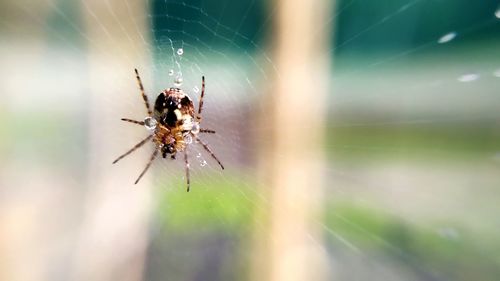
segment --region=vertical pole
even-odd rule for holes
[[[319,223],[321,212],[321,192],[323,183],[323,140],[324,134],[330,59],[328,49],[330,38],[330,28],[324,26],[331,9],[332,1],[322,0],[298,1],[276,0],[277,8],[273,42],[274,60],[277,71],[269,96],[269,114],[261,118],[261,128],[270,128],[266,135],[266,144],[261,145],[260,161],[263,180],[270,192],[269,204],[264,214],[267,215],[268,227],[261,236],[265,245],[257,259],[260,264],[257,268],[265,274],[263,280],[288,281],[324,280],[326,276],[326,253],[323,249]],[[256,279],[263,278],[257,274]]]
[[[89,75],[89,181],[88,190],[73,268],[71,280],[142,280],[148,236],[148,221],[151,205],[151,196],[146,177],[137,185],[132,184],[144,166],[151,151],[152,145],[146,145],[115,165],[111,164],[113,160],[146,136],[146,130],[120,121],[122,116],[141,120],[147,114],[136,82],[134,68],[139,68],[145,84],[148,84],[147,54],[148,47],[145,39],[149,30],[147,22],[147,2],[139,0],[82,0],[80,4],[83,16],[88,47]]]

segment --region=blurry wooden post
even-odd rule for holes
[[[89,71],[89,112],[90,116],[89,161],[89,186],[77,248],[71,280],[143,280],[143,275],[148,235],[148,221],[151,205],[151,196],[147,178],[142,179],[141,184],[133,185],[134,181],[147,162],[151,146],[135,151],[133,157],[136,161],[121,161],[118,166],[110,164],[115,158],[129,149],[146,135],[145,130],[120,121],[121,116],[140,119],[147,114],[135,79],[134,68],[139,67],[147,89],[149,75],[146,67],[148,46],[144,39],[150,30],[147,26],[147,1],[137,0],[85,0],[80,3],[85,26],[85,32],[88,45]],[[129,126],[126,135],[122,126]]]
[[[273,58],[278,72],[274,77],[275,81],[268,93],[270,104],[266,115],[261,118],[260,128],[268,128],[266,140],[260,147],[262,148],[259,161],[265,187],[270,189],[268,209],[262,213],[267,216],[267,228],[259,235],[261,240],[259,253],[256,258],[257,267],[254,280],[291,281],[322,280],[326,278],[327,262],[326,251],[322,249],[321,228],[321,191],[323,183],[323,140],[325,127],[330,58],[328,48],[331,37],[327,16],[331,13],[333,1],[325,0],[293,1],[287,0],[276,0],[277,4],[273,35]]]

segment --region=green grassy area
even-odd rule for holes
[[[40,161],[49,167],[55,167],[63,165],[69,162],[80,165],[85,153],[85,148],[87,144],[86,120],[77,114],[73,114],[65,112],[43,112],[26,114],[3,112],[0,115],[0,120],[7,121],[0,124],[0,152],[5,154],[16,153],[16,158],[23,158]]]
[[[423,270],[430,273],[437,272],[453,280],[495,280],[500,274],[500,238],[486,234],[479,236],[470,232],[453,222],[430,222],[425,225],[412,225],[398,217],[390,215],[381,210],[350,205],[351,204],[331,204],[326,208],[325,225],[357,247],[367,255],[380,255],[389,256],[409,270],[417,272]],[[334,242],[336,238],[327,233],[328,239]],[[440,228],[443,224],[447,228]]]
[[[416,160],[420,159],[425,161],[441,159],[449,160],[464,159],[490,159],[500,151],[500,131],[495,124],[483,124],[479,126],[444,126],[430,125],[424,126],[420,125],[366,126],[340,127],[330,128],[327,133],[327,143],[326,147],[329,154],[333,159],[352,159],[365,160],[374,158],[378,161],[397,158],[401,159]]]
[[[500,239],[493,233],[479,233],[456,221],[438,221],[431,219],[418,223],[414,223],[389,213],[384,208],[360,206],[350,202],[328,203],[325,207],[324,225],[329,228],[360,250],[364,256],[377,257],[388,257],[396,264],[415,274],[437,274],[453,280],[495,280],[496,276],[500,276]],[[246,239],[256,225],[255,216],[259,200],[255,192],[250,190],[256,186],[236,176],[225,176],[222,180],[213,175],[208,178],[198,178],[204,184],[188,193],[181,189],[170,190],[163,188],[158,188],[157,215],[164,228],[170,229],[167,234],[186,238],[176,243],[186,243],[191,239],[198,239],[205,236],[211,237],[216,233],[230,235],[235,243],[244,243],[240,239]],[[332,245],[340,243],[335,235],[325,231],[326,243]],[[176,179],[174,185],[183,186],[183,179]]]
[[[198,178],[197,181],[204,183],[192,189],[189,193],[182,189],[168,190],[164,188],[158,188],[158,193],[157,212],[163,224],[177,231],[184,232],[190,232],[202,229],[221,229],[225,231],[239,231],[240,227],[252,227],[252,217],[255,206],[258,202],[254,191],[249,190],[249,183],[237,177],[225,174],[223,179],[216,179],[220,176],[213,176],[209,178]],[[183,179],[176,179],[173,184],[175,186],[185,186]]]

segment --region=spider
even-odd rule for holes
[[[123,121],[145,126],[150,133],[147,137],[138,143],[128,151],[116,159],[113,164],[127,156],[150,140],[154,143],[155,149],[144,169],[140,174],[135,182],[136,185],[146,172],[159,153],[165,158],[169,155],[171,159],[176,159],[177,152],[183,152],[184,156],[187,187],[188,193],[190,189],[190,168],[188,156],[188,147],[194,142],[199,143],[218,163],[223,170],[224,168],[221,162],[212,151],[209,146],[197,136],[201,133],[216,134],[214,130],[200,128],[200,124],[202,119],[203,100],[205,92],[205,79],[202,75],[202,88],[197,115],[195,112],[193,102],[190,97],[179,88],[169,88],[160,93],[156,99],[154,106],[154,111],[152,111],[137,69],[135,69],[136,79],[147,110],[148,115],[141,121],[125,118],[120,118]]]

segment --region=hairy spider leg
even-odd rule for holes
[[[223,170],[224,170],[224,167],[221,162],[215,155],[206,143],[205,143],[200,139],[197,136],[196,138],[197,142],[199,142],[204,148],[218,163]]]
[[[137,184],[139,181],[149,168],[154,160],[158,154],[158,149],[155,149],[149,161],[146,166],[137,179],[134,184]]]
[[[201,122],[202,117],[201,115],[203,107],[203,102],[205,91],[205,79],[203,75],[202,78],[202,89],[200,97],[198,113],[196,117],[196,118],[198,122]],[[200,129],[200,133],[208,133],[213,134],[217,133],[213,130],[207,129]]]
[[[113,164],[117,163],[117,162],[125,157],[143,145],[149,140],[153,137],[153,135],[149,135],[149,136],[137,144],[135,146],[125,153],[117,158],[114,162],[113,160]]]
[[[187,187],[187,192],[191,191],[190,190],[190,167],[188,157],[188,152],[187,147],[184,152],[185,168],[186,175]]]
[[[144,125],[145,124],[144,121],[138,121],[126,118],[121,118],[122,121],[128,122],[140,125]]]
[[[143,97],[146,108],[149,116],[153,115],[152,114],[152,110],[151,110],[147,95],[145,93],[143,85],[137,69],[135,69],[136,78],[141,92],[142,97]]]
[[[202,77],[202,88],[199,102],[199,106],[198,113],[196,117],[196,118],[198,122],[201,122],[202,117],[201,115],[203,107],[203,102],[205,91],[205,79],[203,75]]]

